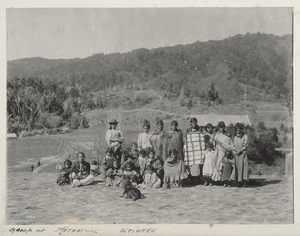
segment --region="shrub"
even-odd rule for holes
[[[256,161],[256,163],[260,163],[264,162],[268,165],[272,165],[274,161],[277,154],[275,150],[276,147],[280,147],[280,143],[278,141],[277,133],[278,133],[276,129],[268,129],[264,127],[261,127],[265,130],[260,130],[259,135],[258,137],[257,137],[253,128],[249,128],[247,129],[247,133],[249,138],[248,153],[249,159]]]

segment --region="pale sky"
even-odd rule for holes
[[[51,59],[64,58],[82,58],[98,53],[126,52],[139,48],[153,48],[192,43],[196,41],[220,40],[233,35],[259,32],[279,35],[292,34],[292,8],[148,8],[106,9],[102,8],[78,9],[19,9],[7,9],[7,60],[31,57],[42,57]]]

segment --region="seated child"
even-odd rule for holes
[[[139,155],[138,147],[137,143],[133,143],[130,151],[131,156],[132,156],[137,159]]]
[[[155,170],[151,164],[148,164],[147,167],[147,169],[145,173],[145,177],[143,183],[138,186],[144,189],[149,188],[155,188],[155,189],[160,187],[161,185],[161,181],[159,177],[157,175],[155,171]]]
[[[90,166],[91,170],[91,174],[94,176],[97,176],[99,173],[99,169],[97,161],[93,160],[91,164],[91,168]]]
[[[144,174],[145,170],[146,170],[147,152],[145,149],[141,149],[137,162],[137,169],[139,172],[140,176],[142,176],[143,178]]]
[[[123,172],[119,167],[117,161],[114,161],[113,163],[113,167],[109,169],[106,173],[106,180],[107,186],[115,186],[115,187],[119,186],[122,180],[122,176]]]
[[[164,177],[164,171],[163,162],[161,158],[159,157],[161,156],[157,156],[157,157],[153,159],[153,163],[152,165],[157,175],[160,179],[161,181],[161,185],[162,185]]]
[[[72,162],[68,159],[67,158],[64,162],[64,166],[60,169],[59,174],[59,176],[57,180],[57,184],[61,185],[70,184],[71,182],[70,178]]]
[[[155,157],[155,150],[153,148],[149,148],[148,151],[148,158],[146,162],[146,166],[149,164],[153,165]]]
[[[127,164],[123,166],[125,167],[124,168],[123,175],[127,177],[128,177],[134,187],[137,187],[140,179],[140,176],[138,172],[136,170],[135,172],[135,167],[133,163],[130,161],[124,164]]]
[[[135,169],[138,167],[138,159],[133,156],[130,154],[128,156],[127,154],[127,159],[123,164],[121,167],[121,169],[122,169],[124,170],[126,165],[130,162],[133,164]]]
[[[209,185],[211,186],[213,185],[212,182],[211,178],[213,173],[214,168],[215,158],[216,155],[214,150],[213,149],[214,146],[213,143],[209,142],[207,144],[207,148],[205,152],[204,153],[204,158],[203,173],[203,177],[205,182],[204,183],[205,186]]]
[[[178,159],[178,153],[176,149],[171,149],[169,152],[169,156],[166,160],[164,164],[164,172],[165,170],[164,179],[164,186],[162,187],[166,188],[170,187],[172,188],[177,187],[181,187],[181,182],[182,180],[187,178],[188,177],[188,173],[186,169],[183,161]]]

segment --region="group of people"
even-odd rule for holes
[[[110,126],[106,134],[106,141],[108,145],[101,167],[99,167],[97,162],[93,162],[92,165],[85,161],[85,157],[83,153],[79,153],[78,158],[78,162],[73,163],[69,160],[66,160],[57,181],[58,184],[66,184],[71,183],[73,187],[91,184],[98,173],[108,186],[120,186],[124,178],[129,178],[133,186],[144,189],[153,188],[175,188],[187,183],[198,184],[203,184],[206,186],[219,185],[220,183],[225,187],[234,185],[240,187],[245,186],[248,179],[248,160],[247,155],[248,137],[244,130],[244,125],[238,122],[235,126],[235,133],[233,138],[226,131],[224,122],[220,121],[215,129],[210,123],[203,127],[199,126],[196,118],[190,119],[190,126],[187,130],[185,136],[179,128],[176,120],[172,121],[170,131],[164,131],[164,124],[162,120],[158,120],[156,124],[156,128],[154,132],[150,132],[150,124],[146,119],[143,124],[143,133],[138,135],[137,143],[133,143],[131,147],[127,148],[122,147],[124,140],[122,132],[116,128],[118,124],[117,120],[111,120],[109,123]]]

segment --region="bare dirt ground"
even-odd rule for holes
[[[103,182],[95,181],[94,185],[76,188],[69,186],[59,186],[55,183],[57,174],[52,173],[9,172],[7,176],[7,197],[6,224],[88,224],[115,223],[119,224],[128,223],[183,223],[202,224],[223,223],[232,224],[236,223],[251,224],[286,224],[293,223],[293,181],[291,177],[270,175],[266,176],[251,176],[252,179],[256,179],[261,185],[244,188],[225,188],[221,186],[198,186],[175,189],[140,190],[145,197],[136,201],[120,198],[121,188],[106,187]]]

